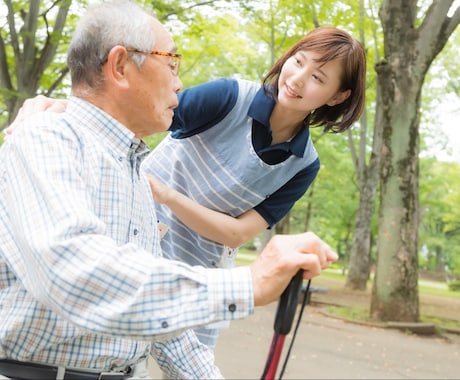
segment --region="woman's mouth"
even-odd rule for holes
[[[289,86],[286,83],[285,88],[285,90],[286,94],[290,97],[297,98],[301,99],[302,97]]]

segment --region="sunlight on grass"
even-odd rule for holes
[[[236,259],[236,265],[239,266],[247,265],[254,261],[258,254],[252,251],[245,251],[239,250]]]
[[[460,298],[460,292],[456,292],[449,290],[447,283],[420,279],[419,282],[419,290],[420,294],[429,294],[453,298]],[[343,270],[338,264],[333,264],[332,266],[321,273],[321,277],[339,280],[345,282],[347,275],[343,274]],[[257,252],[246,250],[240,250],[237,255],[236,262],[236,266],[247,265],[254,261],[258,254]],[[371,281],[369,281],[368,287],[371,288]]]
[[[369,314],[369,310],[364,308],[343,306],[327,305],[326,310],[330,315],[341,318],[360,321],[367,322],[371,322]],[[421,315],[420,320],[421,322],[432,323],[439,327],[446,327],[460,329],[460,322],[448,319],[437,317]]]
[[[369,310],[363,308],[357,307],[350,307],[342,306],[328,305],[326,308],[327,312],[334,316],[342,318],[357,320],[364,321],[370,321],[369,314]]]
[[[435,296],[444,298],[447,303],[450,299],[460,298],[460,292],[455,292],[450,290],[446,282],[440,282],[423,279],[419,279],[419,294],[423,296]],[[329,290],[340,290],[344,288],[345,282],[347,277],[340,264],[334,263],[328,269],[324,270],[316,280],[320,287],[323,282],[326,283]],[[347,319],[366,322],[371,322],[368,309],[357,306],[352,307],[346,306],[329,305],[326,310],[331,315]],[[439,327],[460,329],[460,322],[456,320],[448,319],[431,315],[427,315],[421,314],[420,318],[421,322],[432,323]],[[240,250],[237,256],[236,265],[247,265],[254,261],[259,253],[248,250]],[[372,280],[368,283],[367,292],[369,293],[372,288]],[[334,280],[332,281],[321,281],[323,280]]]

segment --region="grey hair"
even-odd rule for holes
[[[91,6],[81,18],[72,37],[68,52],[67,60],[71,75],[72,88],[83,85],[92,88],[98,88],[103,81],[102,68],[110,51],[115,46],[120,45],[126,47],[135,48],[142,51],[151,51],[155,43],[155,37],[152,26],[152,20],[154,16],[130,0],[122,0],[99,3]],[[133,53],[133,59],[139,67],[143,64],[145,56]]]

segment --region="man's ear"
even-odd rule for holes
[[[129,59],[129,55],[125,48],[122,46],[117,45],[111,49],[108,55],[106,64],[104,65],[105,75],[106,80],[110,80],[112,81],[119,82],[119,84],[125,84],[126,78],[126,70]]]
[[[343,103],[351,94],[351,90],[349,89],[342,92],[338,92],[330,101],[326,103],[329,106],[335,106],[335,105]]]

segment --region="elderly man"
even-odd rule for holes
[[[273,238],[255,262],[249,266],[230,269],[205,269],[161,258],[157,221],[148,182],[139,170],[141,161],[149,150],[141,138],[168,129],[178,100],[176,94],[182,86],[178,73],[181,58],[171,37],[158,20],[131,2],[101,3],[90,9],[79,22],[68,51],[68,60],[72,82],[72,96],[64,113],[43,112],[23,123],[0,149],[0,346],[0,374],[8,378],[25,379],[127,379],[133,375],[132,368],[151,354],[170,378],[218,378],[223,376],[215,366],[212,352],[198,341],[191,327],[249,316],[257,306],[275,301],[296,272],[303,268],[305,278],[313,277],[337,257],[323,241],[311,233]]]

